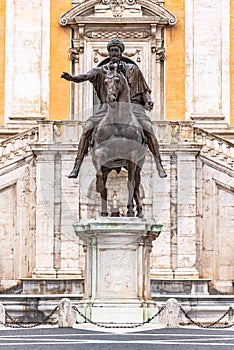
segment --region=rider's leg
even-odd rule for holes
[[[103,105],[97,113],[92,116],[86,121],[80,141],[78,146],[77,157],[76,156],[74,167],[72,171],[69,175],[68,177],[71,178],[76,178],[78,175],[80,168],[81,165],[85,155],[87,154],[89,145],[89,139],[96,125],[101,121],[107,110],[107,106]]]
[[[167,175],[162,165],[158,142],[153,129],[152,124],[148,116],[145,114],[138,115],[136,114],[138,120],[142,127],[147,138],[147,143],[150,150],[154,157],[155,162],[158,173],[161,178],[167,177]]]
[[[80,168],[81,165],[85,155],[87,154],[88,150],[89,142],[89,138],[93,130],[94,126],[92,122],[88,120],[85,125],[83,131],[81,138],[79,142],[77,154],[72,172],[67,176],[70,178],[77,178]]]
[[[159,148],[158,143],[156,137],[153,137],[152,134],[148,134],[148,136],[146,131],[145,133],[147,137],[147,142],[150,150],[154,156],[154,161],[155,159],[156,166],[159,176],[159,177],[163,178],[168,176],[167,175],[162,165],[161,158],[159,151]]]

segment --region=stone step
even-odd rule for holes
[[[210,281],[210,279],[157,279],[159,278],[152,279],[151,277],[151,292],[153,295],[176,294],[205,294],[203,295],[209,294],[209,287],[208,285]]]
[[[25,278],[21,280],[23,284],[22,294],[64,294],[68,293],[69,294],[76,293],[83,294],[84,288],[84,279],[64,278],[53,279],[35,278]],[[150,287],[152,295],[177,294],[209,294],[208,282],[209,284],[210,280],[208,279],[165,279],[151,278],[150,282],[151,288]]]
[[[59,278],[55,279],[51,278],[43,279],[45,278],[23,278],[21,280],[23,284],[22,294],[83,294],[84,290],[84,279],[80,278],[81,279],[69,278]]]

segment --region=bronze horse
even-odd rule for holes
[[[96,169],[96,191],[101,194],[102,203],[101,216],[108,216],[107,207],[107,191],[106,184],[108,175],[113,169],[119,173],[122,167],[128,171],[128,192],[127,217],[134,217],[134,206],[133,199],[135,200],[138,217],[143,217],[142,212],[142,206],[140,200],[139,190],[140,180],[140,174],[145,158],[146,148],[143,130],[132,111],[130,99],[130,92],[127,80],[123,73],[119,69],[118,64],[113,64],[108,67],[103,67],[103,71],[105,75],[104,83],[105,87],[107,110],[106,114],[93,132],[92,151],[91,149],[93,163]]]

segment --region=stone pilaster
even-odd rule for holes
[[[177,201],[177,267],[174,272],[176,278],[198,278],[198,272],[196,268],[196,156],[199,150],[182,151],[177,151],[177,179],[178,177]]]
[[[54,196],[55,192],[54,183],[54,165],[55,153],[37,152],[37,189],[36,212],[36,245],[35,268],[33,272],[33,277],[55,277],[56,273],[54,266]]]

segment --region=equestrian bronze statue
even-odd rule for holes
[[[139,196],[140,172],[144,162],[145,157],[146,145],[148,146],[154,157],[159,177],[165,177],[167,176],[162,166],[158,143],[154,133],[151,121],[144,110],[152,110],[153,104],[150,94],[151,92],[138,66],[121,61],[124,45],[121,41],[114,39],[107,46],[110,58],[109,63],[103,66],[91,69],[88,73],[72,76],[68,73],[64,72],[61,77],[69,81],[79,83],[87,80],[91,82],[101,102],[100,108],[98,112],[89,118],[85,124],[81,138],[79,143],[77,155],[73,169],[68,178],[77,178],[81,164],[90,146],[92,155],[93,162],[96,169],[96,190],[101,194],[102,202],[102,215],[107,216],[107,194],[106,183],[108,174],[114,169],[119,172],[122,166],[128,170],[128,189],[129,191],[127,216],[134,216],[133,206],[133,197],[137,207],[137,216],[142,217],[142,209]]]

